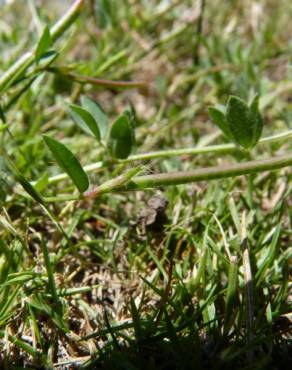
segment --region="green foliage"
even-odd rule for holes
[[[36,47],[35,56],[36,56],[36,60],[39,61],[42,56],[46,53],[52,44],[52,42],[49,27],[46,25],[40,38],[38,43]]]
[[[25,177],[20,174],[16,174],[16,179],[21,185],[26,192],[38,203],[43,205],[44,203],[44,201],[41,196],[38,192],[25,178]]]
[[[228,124],[227,120],[225,116],[226,112],[226,109],[222,109],[221,107],[211,107],[208,109],[209,115],[214,123],[219,127],[226,136],[228,138],[232,140],[233,140],[233,136]]]
[[[0,205],[4,204],[7,197],[12,190],[13,186],[14,180],[9,169],[8,169],[4,159],[0,156]]]
[[[255,146],[259,140],[261,136],[263,128],[263,120],[261,115],[259,111],[259,97],[260,96],[256,95],[255,96],[250,104],[249,108],[250,110],[250,117],[252,129],[252,146]]]
[[[38,60],[38,67],[40,70],[48,68],[57,58],[59,55],[60,54],[56,51],[54,50],[50,50],[43,53]]]
[[[97,125],[99,129],[101,138],[105,139],[108,129],[108,119],[107,117],[100,107],[95,101],[84,95],[82,96],[81,97],[81,101],[83,108],[87,110],[92,116],[94,118]]]
[[[4,124],[6,121],[6,120],[4,112],[1,106],[0,104],[0,118]]]
[[[236,257],[231,257],[231,259],[228,274],[228,282],[226,298],[225,318],[224,323],[224,334],[227,335],[231,328],[234,322],[236,315],[236,299],[238,299],[238,262]]]
[[[133,146],[135,141],[134,130],[130,117],[129,113],[125,112],[119,117],[117,119],[112,125],[110,129],[108,141],[107,145],[109,151],[112,156],[116,158],[123,159],[127,158],[131,152]]]
[[[241,99],[235,96],[230,96],[228,100],[226,108],[224,110],[213,107],[209,107],[209,114],[214,123],[220,128],[227,137],[236,143],[247,149],[254,147],[259,142],[263,127],[263,121],[258,108],[259,100],[258,94],[253,99],[250,105],[248,105]]]
[[[64,318],[62,313],[55,309],[49,304],[46,302],[42,296],[36,294],[29,300],[29,305],[34,308],[41,313],[44,314],[53,321],[57,328],[61,330],[61,331],[65,333],[68,332],[68,328],[67,328],[65,323],[64,322]]]
[[[0,207],[0,367],[51,369],[61,366],[85,369],[214,369],[244,368],[248,369],[285,368],[289,362],[289,343],[287,336],[289,305],[289,266],[292,228],[289,204],[291,196],[290,172],[281,168],[292,166],[291,137],[289,55],[285,43],[289,21],[289,0],[251,1],[261,7],[260,23],[241,2],[203,1],[198,3],[198,27],[182,15],[192,12],[192,1],[76,1],[54,25],[44,28],[40,38],[37,31],[42,24],[53,23],[64,7],[53,0],[39,7],[37,1],[13,1],[0,8]],[[226,143],[205,117],[206,105],[210,103],[209,116],[230,142]],[[263,124],[259,108],[267,118],[266,137],[260,139]],[[257,96],[248,104],[248,96],[259,90],[261,98]],[[212,30],[204,22],[212,20]],[[279,22],[271,22],[271,13]],[[226,106],[217,105],[226,99]],[[75,157],[82,159],[83,168]],[[62,143],[51,137],[62,138]]]
[[[78,189],[81,193],[87,190],[89,186],[89,181],[87,176],[76,157],[73,154],[65,145],[52,138],[48,136],[44,135],[43,137],[46,144],[50,150],[59,165],[68,175],[72,180]]]
[[[70,115],[78,126],[87,133],[93,135],[96,139],[98,142],[100,139],[100,131],[98,125],[96,121],[90,113],[85,109],[77,105],[70,105],[69,108]]]

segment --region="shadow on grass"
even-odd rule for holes
[[[282,340],[274,344],[271,348],[271,337],[265,342],[264,336],[260,336],[253,344],[253,348],[246,348],[245,339],[225,341],[220,338],[210,337],[203,340],[194,334],[182,337],[173,333],[172,338],[161,335],[143,337],[138,341],[130,342],[126,345],[122,344],[118,344],[116,338],[102,350],[96,359],[91,361],[84,365],[83,369],[105,369],[112,370],[117,369],[134,370],[147,369],[156,370],[160,369],[167,370],[175,369],[179,370],[196,369],[244,369],[248,370],[261,369],[292,369],[292,348],[290,339]],[[248,354],[251,350],[254,354],[251,362]]]

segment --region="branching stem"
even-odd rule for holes
[[[164,186],[177,185],[202,181],[208,181],[222,178],[238,176],[279,169],[285,167],[292,166],[292,153],[288,154],[263,160],[257,160],[224,166],[219,166],[203,168],[192,171],[184,171],[154,174],[135,177],[131,178],[129,182],[121,184],[121,182],[114,179],[109,182],[107,186],[101,185],[91,190],[80,197],[80,195],[68,195],[56,197],[49,197],[44,199],[48,202],[54,202],[85,199],[87,196],[91,198],[97,197],[105,193],[114,192],[121,192],[135,190],[142,190]]]
[[[234,144],[230,143],[231,144],[212,145],[204,147],[199,146],[191,148],[175,149],[156,151],[146,153],[136,154],[130,156],[126,159],[118,162],[119,163],[132,163],[136,161],[144,160],[148,160],[162,158],[168,158],[176,156],[192,155],[220,153],[225,153],[243,150]],[[285,132],[271,136],[267,137],[261,139],[258,144],[264,144],[266,143],[282,141],[292,138],[292,130],[290,130]],[[83,169],[88,173],[98,170],[104,166],[103,162],[99,161],[84,166]],[[69,176],[65,173],[64,173],[50,177],[48,181],[50,184],[57,183],[66,179]]]

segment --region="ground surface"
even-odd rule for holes
[[[111,369],[291,369],[291,294],[289,288],[292,224],[291,169],[243,177],[103,196],[93,200],[49,203],[49,208],[56,218],[54,223],[38,202],[25,195],[1,156],[0,275],[0,368]],[[104,159],[99,144],[76,126],[67,112],[67,102],[78,102],[82,93],[97,100],[112,122],[131,102],[137,113],[135,154],[156,150],[211,145],[227,142],[208,117],[208,106],[225,103],[229,95],[234,94],[246,100],[259,91],[264,122],[263,137],[292,130],[291,99],[291,6],[289,0],[233,1],[206,1],[203,11],[199,1],[88,1],[82,14],[53,47],[60,53],[53,65],[82,75],[111,80],[145,81],[148,87],[119,89],[75,83],[61,75],[47,72],[42,74],[21,92],[26,80],[3,92],[0,99],[9,127],[0,126],[1,153],[5,152],[28,181],[36,181],[62,172],[43,143],[42,134],[48,134],[64,142],[84,165]],[[17,58],[36,44],[44,24],[52,25],[67,9],[64,2],[32,2],[16,1],[0,9],[0,72],[7,70]],[[143,161],[146,173],[184,170],[276,156],[291,151],[291,140],[260,144],[248,154],[241,151],[191,155]],[[41,195],[54,197],[77,192],[71,182],[66,180],[38,183]],[[100,184],[122,171],[121,167],[107,164],[100,169],[90,172],[90,184]],[[245,247],[249,249],[253,281],[248,294],[244,278],[244,267],[248,264],[243,257]],[[45,257],[45,250],[49,251],[51,275]],[[56,297],[51,291],[53,275]]]

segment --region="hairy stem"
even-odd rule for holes
[[[292,165],[292,153],[264,160],[255,160],[227,166],[221,166],[202,168],[197,170],[184,172],[172,172],[141,176],[132,179],[131,183],[122,188],[116,190],[144,189],[153,187],[173,185],[177,185],[186,183],[202,181],[206,181],[228,177],[238,176],[253,173],[273,170]]]
[[[245,175],[252,173],[275,170],[280,168],[287,167],[292,165],[292,153],[263,160],[256,160],[225,166],[208,167],[186,172],[183,171],[179,172],[161,173],[134,177],[128,182],[122,184],[114,179],[105,186],[103,184],[89,191],[81,197],[78,195],[68,195],[56,197],[51,197],[45,198],[45,201],[50,202],[61,201],[78,200],[83,199],[88,197],[93,198],[105,193],[136,190],[141,190],[158,187],[184,184],[193,182],[206,181],[223,178]]]
[[[189,155],[193,155],[219,153],[226,153],[235,151],[242,150],[242,149],[234,144],[222,144],[220,145],[212,145],[204,147],[199,147],[201,146],[191,148],[175,149],[156,151],[151,152],[132,155],[126,159],[118,162],[119,163],[131,163],[140,160],[147,160],[161,158],[167,158],[177,156]],[[285,140],[292,137],[292,129],[283,133],[263,138],[259,142],[259,144],[281,141]],[[95,171],[103,167],[103,161],[93,163],[89,164],[83,167],[84,171],[88,173]],[[51,184],[53,183],[57,183],[69,177],[64,173],[49,178],[48,182]]]

